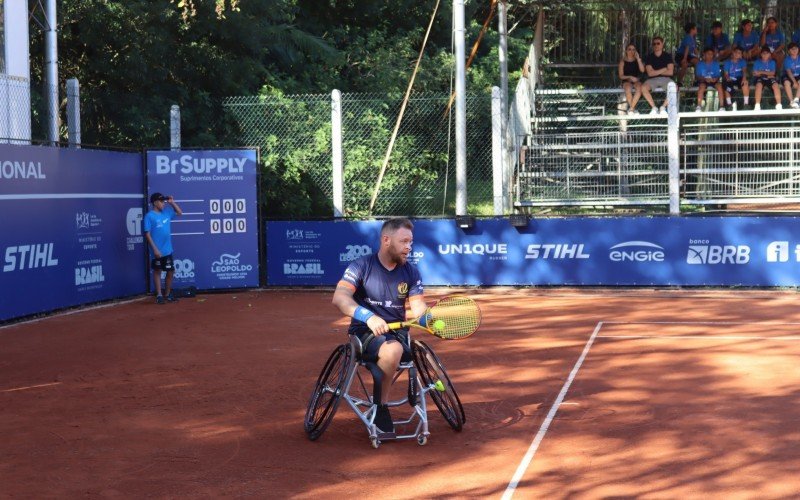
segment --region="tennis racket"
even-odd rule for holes
[[[424,315],[417,319],[409,321],[389,323],[388,328],[393,329],[412,327],[422,329],[433,335],[446,340],[454,340],[466,338],[473,334],[481,324],[481,312],[476,302],[468,297],[460,295],[452,295],[441,299],[434,305],[428,309]]]

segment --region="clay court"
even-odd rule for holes
[[[794,291],[573,290],[496,288],[465,291],[483,306],[483,327],[468,340],[447,342],[418,333],[442,358],[465,406],[466,423],[462,432],[453,432],[431,404],[429,410],[431,436],[426,447],[412,441],[388,442],[373,450],[365,430],[347,405],[341,405],[329,429],[314,443],[303,432],[304,409],[320,368],[335,345],[345,341],[346,322],[330,304],[331,291],[266,291],[205,295],[161,307],[140,299],[0,328],[4,346],[0,364],[0,422],[6,434],[0,445],[2,494],[14,497],[205,497],[344,498],[367,493],[387,498],[469,497],[560,498],[640,497],[645,498],[788,498],[800,491],[800,374],[796,368],[800,348],[800,300]],[[428,291],[429,301],[452,291],[445,288]]]

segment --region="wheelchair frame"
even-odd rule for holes
[[[407,419],[394,420],[394,424],[406,429],[407,433],[381,433],[374,423],[377,408],[362,374],[370,373],[361,357],[362,349],[360,339],[350,335],[350,342],[336,347],[323,368],[312,393],[306,413],[304,426],[310,440],[316,440],[321,436],[334,416],[341,398],[345,400],[366,428],[372,446],[377,449],[382,441],[416,439],[419,445],[425,445],[430,435],[427,412],[427,396],[431,398],[449,425],[456,431],[460,431],[465,421],[465,414],[459,398],[442,363],[430,347],[422,341],[412,341],[410,334],[408,339],[413,359],[409,361],[401,361],[392,381],[394,385],[404,371],[409,375],[409,388],[405,398],[388,401],[387,406],[395,408],[409,403],[410,398],[414,399],[410,414]],[[355,386],[359,392],[357,396],[351,393]]]

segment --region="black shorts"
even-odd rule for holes
[[[791,85],[792,83],[792,82],[790,78],[786,75],[785,74],[782,78],[782,83],[789,82]],[[795,81],[800,81],[800,76],[795,76]]]
[[[679,64],[683,61],[684,57],[683,58],[683,53],[676,53],[675,56],[675,62]],[[690,63],[694,60],[694,61],[698,61],[700,59],[697,55],[690,53],[687,57]]]
[[[762,77],[755,77],[754,81],[754,85],[760,83],[765,86],[772,86],[772,85],[777,83],[776,79],[773,77],[766,77],[760,76]]]
[[[362,360],[369,362],[373,362],[378,360],[378,353],[381,347],[385,342],[392,341],[398,341],[403,345],[404,351],[401,361],[410,361],[412,358],[407,333],[402,330],[390,332],[386,334],[374,337],[368,332],[357,335],[362,344]]]
[[[716,86],[719,81],[720,80],[718,80],[714,82],[707,82],[703,80],[695,80],[694,85],[699,87],[701,85],[706,85],[706,87],[712,87]]]
[[[151,269],[155,270],[168,271],[173,271],[174,269],[173,255],[171,254],[169,255],[163,256],[160,258],[153,258],[151,261]]]
[[[739,78],[741,79],[724,80],[723,84],[724,90],[730,93],[737,89],[741,89],[742,85],[744,82],[744,78]]]

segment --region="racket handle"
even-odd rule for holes
[[[403,322],[392,322],[394,323],[389,323],[387,324],[388,328],[392,330],[396,330],[404,327],[405,326]]]

